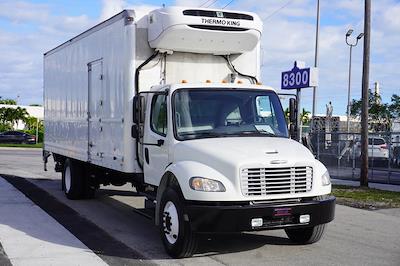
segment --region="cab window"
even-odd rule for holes
[[[151,123],[150,123],[152,131],[160,135],[165,136],[166,136],[167,130],[167,96],[165,95],[157,95],[153,96],[151,112]]]

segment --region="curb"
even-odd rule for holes
[[[17,147],[0,147],[0,150],[14,150],[29,151],[29,150],[40,151],[43,149],[41,148],[33,148]]]

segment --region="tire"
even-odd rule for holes
[[[90,164],[85,163],[81,163],[82,167],[83,189],[83,198],[87,199],[91,199],[95,197],[96,189],[97,191],[97,186],[92,181],[90,177]]]
[[[285,229],[285,231],[290,240],[295,243],[300,244],[311,244],[317,242],[321,239],[324,234],[326,226],[326,224],[322,224],[315,226],[311,227],[294,229]]]
[[[78,161],[71,159],[66,159],[64,164],[64,168],[62,174],[62,188],[65,194],[68,199],[75,200],[84,198],[85,193],[84,188],[85,188],[84,179],[84,172],[85,172],[83,168]]]
[[[184,205],[182,199],[176,189],[168,188],[163,193],[160,204],[159,223],[159,228],[162,241],[166,251],[172,258],[183,258],[192,256],[197,246],[197,241],[196,234],[191,229],[190,223],[184,220]]]
[[[285,229],[285,231],[290,240],[295,243],[300,244],[311,244],[319,241],[323,236],[325,232],[327,224],[321,224],[311,227],[300,228],[294,229]],[[326,195],[322,195],[317,197],[317,200],[322,200],[326,198]]]

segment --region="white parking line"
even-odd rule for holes
[[[108,265],[88,248],[67,230],[45,212],[37,206],[20,192],[2,178],[0,176],[0,242],[13,265],[38,265],[42,266],[49,265]]]

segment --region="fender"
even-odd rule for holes
[[[240,190],[240,186],[234,185],[235,180],[230,179],[211,167],[201,163],[193,161],[182,161],[175,164],[171,164],[166,170],[174,175],[178,182],[185,200],[208,201],[232,201],[237,200],[237,195],[241,193],[238,189]],[[212,192],[196,191],[190,188],[189,181],[191,177],[202,177],[219,181],[225,186],[226,192]]]
[[[181,190],[183,196],[185,200],[208,201],[232,201],[237,200],[237,196],[240,191],[240,186],[235,184],[221,173],[210,167],[201,163],[193,161],[182,161],[172,164],[167,167],[158,187],[156,199],[155,224],[158,225],[159,211],[159,202],[161,201],[161,197],[165,189],[172,183],[177,182]],[[203,177],[220,181],[225,186],[226,192],[210,192],[196,191],[190,188],[189,181],[191,177]]]

